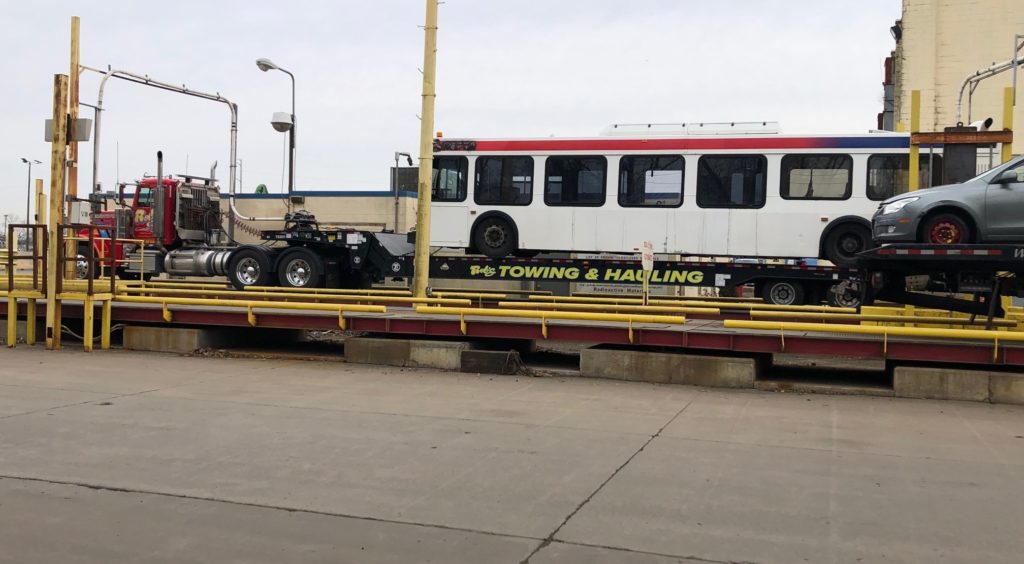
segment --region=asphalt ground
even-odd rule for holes
[[[750,562],[1020,562],[1024,546],[1024,408],[1005,405],[706,389],[557,377],[486,376],[300,360],[207,358],[116,351],[84,353],[24,347],[0,350],[0,562],[576,562],[585,563]]]

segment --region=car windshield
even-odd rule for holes
[[[986,171],[967,181],[968,182],[976,180],[983,179],[987,182],[989,182],[997,175],[1003,171],[1015,169],[1024,164],[1024,156],[1015,160],[1011,160],[1003,165],[998,166]]]

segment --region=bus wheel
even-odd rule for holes
[[[500,217],[488,217],[478,223],[473,235],[473,242],[476,249],[486,256],[494,258],[504,257],[516,251],[516,243],[514,230],[508,221]]]
[[[271,258],[269,253],[253,248],[242,248],[232,253],[229,266],[228,275],[230,281],[236,289],[241,290],[248,286],[265,286],[271,283]]]
[[[797,282],[781,280],[767,282],[764,286],[763,293],[763,298],[766,303],[777,305],[802,305],[804,302],[804,290],[801,284]]]
[[[868,249],[871,241],[871,235],[869,229],[860,224],[848,223],[837,227],[830,232],[825,241],[825,258],[838,266],[847,267],[855,266],[857,254]]]
[[[322,261],[315,253],[305,247],[295,247],[285,252],[279,261],[278,276],[281,287],[302,288],[315,288],[321,286],[324,270]]]

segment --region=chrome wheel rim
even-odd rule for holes
[[[771,289],[769,295],[773,304],[780,305],[793,305],[796,295],[795,289],[790,284],[774,284]]]
[[[235,273],[237,279],[245,285],[253,285],[257,283],[260,275],[260,266],[258,262],[255,258],[247,257],[238,262]]]
[[[285,274],[287,280],[290,286],[297,287],[302,287],[307,286],[310,282],[312,274],[312,270],[310,265],[305,259],[297,258],[290,261],[287,266]]]

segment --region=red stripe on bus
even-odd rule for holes
[[[534,152],[557,151],[610,151],[677,150],[698,149],[709,150],[750,149],[808,149],[823,148],[823,138],[804,137],[796,138],[757,138],[646,139],[586,139],[582,140],[562,139],[538,140],[484,140],[476,141],[476,152],[507,152],[511,151]]]

